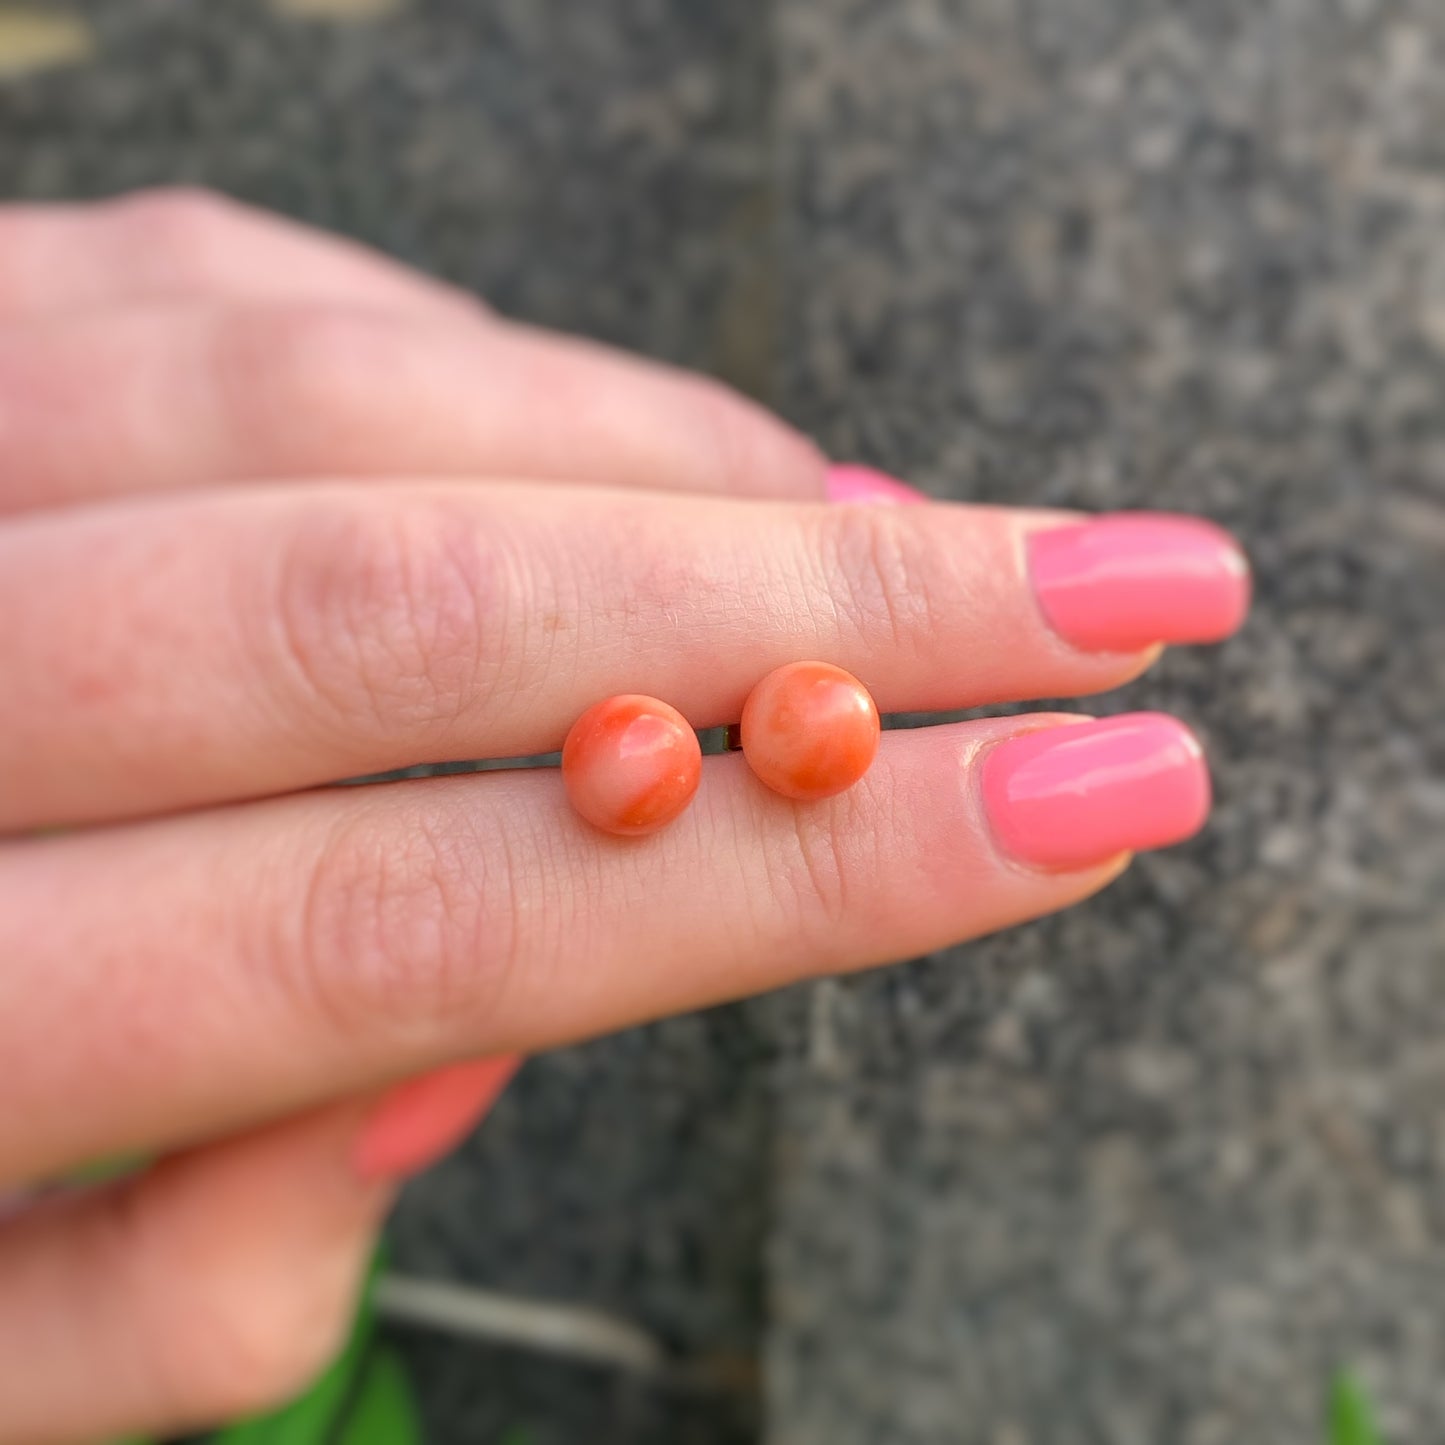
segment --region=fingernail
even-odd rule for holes
[[[870,467],[851,464],[839,464],[828,467],[825,480],[827,499],[835,503],[864,503],[890,505],[914,505],[930,501],[926,494]]]
[[[1064,870],[1100,864],[1123,853],[1162,847],[1188,839],[1204,825],[1211,804],[1211,785],[1202,750],[1195,736],[1177,719],[1158,713],[1138,713],[1033,731],[997,745],[986,755],[982,771],[983,796],[989,820],[1000,847],[1012,857],[1037,867]]]
[[[519,1057],[505,1056],[474,1061],[437,1070],[394,1087],[376,1105],[359,1134],[352,1159],[356,1171],[364,1180],[400,1179],[419,1173],[453,1151],[485,1117],[523,1061]]]
[[[1074,646],[1091,651],[1133,651],[1160,643],[1195,643],[1221,641],[1240,627],[1250,604],[1249,566],[1240,547],[1225,531],[1201,519],[1150,513],[1124,513],[1031,533],[1027,541],[1029,571],[1038,602],[1051,627]]]

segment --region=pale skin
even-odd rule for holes
[[[1013,718],[888,733],[865,781],[828,802],[800,806],[762,790],[737,755],[706,758],[696,803],[658,836],[625,842],[591,831],[570,812],[555,772],[516,771],[341,790],[324,784],[419,762],[551,751],[581,711],[611,693],[664,697],[698,728],[737,720],[751,685],[785,661],[823,657],[865,678],[883,712],[938,710],[1097,692],[1136,678],[1157,653],[1086,653],[1048,629],[1023,579],[1022,536],[1055,519],[1018,509],[826,506],[823,457],[805,439],[714,383],[505,322],[464,296],[349,245],[205,196],[159,193],[96,206],[0,208],[0,835],[0,1048],[10,1106],[0,1117],[0,1185],[17,1186],[121,1150],[169,1155],[138,1180],[13,1213],[0,1227],[0,1440],[29,1445],[207,1423],[286,1397],[335,1349],[392,1187],[360,1180],[348,1160],[368,1104],[386,1084],[470,1055],[531,1052],[803,979],[901,959],[1071,906],[1118,876],[1126,856],[1073,872],[1030,869],[1001,855],[981,810],[975,771],[991,744],[1050,720]]]

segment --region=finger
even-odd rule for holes
[[[281,1402],[303,1388],[341,1346],[377,1228],[393,1195],[390,1185],[365,1181],[352,1167],[351,1150],[367,1106],[358,1102],[326,1107],[310,1115],[166,1160],[148,1172],[113,1186],[41,1205],[0,1228],[0,1435],[10,1445],[69,1445],[135,1431],[179,1430],[218,1423]]]
[[[500,485],[484,487],[286,489],[205,495],[158,506],[35,516],[0,531],[0,634],[8,639],[6,687],[0,695],[0,829],[117,817],[270,793],[425,762],[520,755],[556,749],[581,711],[607,694],[640,692],[665,698],[698,728],[736,721],[749,689],[770,669],[797,658],[826,658],[863,678],[883,711],[933,711],[1098,691],[1133,678],[1155,655],[1133,634],[1126,652],[1076,648],[1045,615],[1028,558],[1028,537],[1072,519],[997,508],[786,506]],[[1124,587],[1123,623],[1158,619],[1161,641],[1181,640],[1198,616],[1169,614],[1161,600],[1198,582],[1207,622],[1228,632],[1241,617],[1247,589],[1233,542],[1206,525],[1172,518],[1143,558],[1127,553],[1122,575],[1096,565],[1077,590],[1085,598]],[[1085,526],[1115,531],[1129,522],[1107,518]],[[1201,551],[1200,578],[1186,569]]]
[[[108,496],[221,483],[326,477],[509,476],[673,490],[816,498],[823,496],[823,464],[816,448],[757,406],[714,381],[589,344],[499,322],[481,326],[439,325],[402,312],[295,303],[282,306],[156,308],[0,329],[0,512],[50,507]]]
[[[209,304],[290,301],[355,303],[442,318],[482,317],[485,308],[468,293],[417,272],[359,244],[244,205],[209,191],[174,188],[138,192],[98,203],[17,204],[0,207],[0,321],[81,315],[148,302],[182,300]]]
[[[199,1136],[244,1117],[292,1109],[315,1097],[472,1055],[524,1053],[815,976],[926,952],[1072,904],[1115,876],[1127,851],[1183,838],[1202,824],[1209,788],[1197,747],[1178,723],[1150,718],[1052,728],[1064,750],[1018,759],[1012,739],[1060,719],[1001,719],[885,734],[875,766],[856,788],[824,804],[795,805],[761,787],[738,755],[709,758],[695,804],[671,828],[648,839],[619,842],[589,829],[568,809],[556,772],[527,770],[322,792],[140,825],[11,845],[0,861],[0,1044],[12,1093],[30,1104],[0,1119],[0,1181],[134,1144]]]
[[[423,1171],[455,1149],[485,1117],[521,1066],[522,1060],[514,1055],[471,1060],[436,1070],[396,1085],[378,1102],[353,1152],[353,1165],[364,1178],[401,1178]]]

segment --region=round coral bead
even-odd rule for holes
[[[654,698],[638,695],[620,695],[606,699],[583,712],[569,731],[562,752],[562,777],[571,804],[582,817],[600,829],[617,836],[640,836],[664,827],[682,813],[698,790],[701,773],[701,752],[697,735],[677,710]]]
[[[742,751],[753,772],[770,788],[795,800],[818,800],[844,791],[864,777],[877,752],[881,728],[878,710],[866,687],[847,671],[822,661],[790,663],[772,672],[755,687],[745,703],[740,727]]]

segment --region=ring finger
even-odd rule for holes
[[[110,1438],[124,1431],[195,1427],[253,1412],[297,1392],[339,1346],[374,1237],[395,1189],[360,1177],[349,1160],[368,1105],[358,1099],[190,1151],[116,1184],[42,1202],[0,1228],[0,1434],[9,1445],[46,1445]]]

